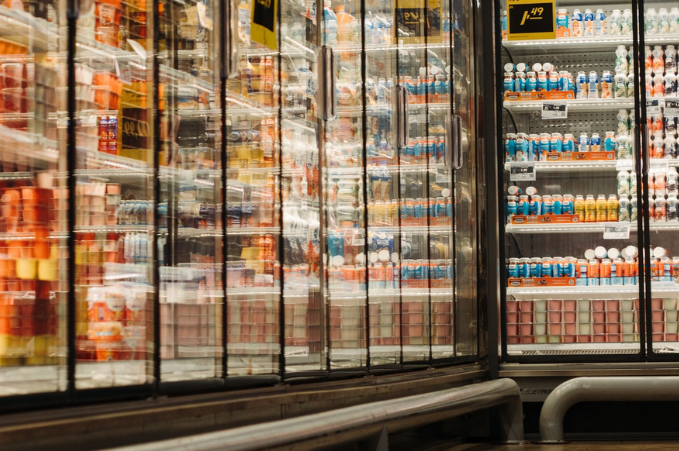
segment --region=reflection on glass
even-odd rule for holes
[[[160,192],[158,210],[159,217],[160,317],[161,376],[163,381],[221,377],[223,288],[222,277],[222,252],[223,234],[221,208],[223,198],[221,176],[221,111],[219,101],[219,78],[216,41],[219,37],[219,29],[215,21],[217,1],[200,1],[179,6],[174,2],[161,2],[160,33],[157,49],[160,66],[160,103],[158,112],[161,116]]]
[[[321,171],[318,138],[318,115],[316,99],[317,73],[316,51],[318,47],[318,23],[311,13],[317,7],[315,2],[289,2],[282,3],[281,20],[281,95],[282,125],[281,166],[282,170],[281,187],[283,234],[283,300],[285,304],[285,316],[284,323],[286,372],[295,373],[325,369],[326,363],[324,327],[325,313],[320,287],[321,275],[321,242],[320,177]]]
[[[148,383],[151,378],[153,289],[154,289],[152,251],[154,244],[153,141],[151,107],[153,45],[147,19],[152,5],[144,0],[99,0],[80,2],[80,12],[77,24],[76,75],[77,128],[76,133],[77,164],[76,174],[76,241],[75,256],[77,364],[76,371],[76,388],[87,388]]]
[[[280,341],[280,310],[281,266],[279,252],[281,235],[279,190],[280,186],[280,126],[278,114],[279,96],[279,59],[277,53],[250,40],[250,1],[242,0],[239,7],[239,48],[240,62],[238,75],[227,82],[226,128],[227,152],[227,180],[226,201],[227,231],[225,254],[227,269],[227,329],[228,375],[275,374],[279,371]]]
[[[67,208],[65,135],[57,132],[66,108],[65,86],[66,80],[65,63],[61,46],[66,37],[60,35],[63,18],[55,3],[9,5],[5,1],[0,9],[0,125],[0,396],[65,390],[65,316],[67,281],[66,214]]]
[[[366,362],[367,335],[366,306],[366,247],[364,194],[365,180],[362,146],[363,140],[363,98],[361,80],[361,53],[356,44],[361,40],[351,31],[357,22],[353,15],[360,15],[359,4],[333,7],[330,2],[326,2],[324,15],[325,39],[334,48],[336,89],[338,93],[337,115],[324,125],[324,180],[325,238],[327,250],[326,284],[325,291],[328,306],[329,350],[332,369],[364,366]]]
[[[452,62],[454,70],[447,77],[453,76],[447,91],[453,93],[453,111],[461,120],[462,140],[459,144],[462,148],[462,167],[454,171],[455,241],[454,259],[455,263],[455,334],[456,340],[455,349],[457,357],[478,355],[478,302],[477,289],[478,261],[477,257],[478,201],[476,193],[476,169],[477,165],[475,140],[476,132],[475,113],[475,96],[472,69],[474,65],[474,53],[472,41],[472,3],[464,0],[452,0],[452,11],[445,13],[446,19],[443,25],[443,33],[444,45],[450,39],[452,43]]]

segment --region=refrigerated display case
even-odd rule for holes
[[[679,225],[676,210],[676,122],[672,102],[676,95],[676,42],[679,30],[677,8],[668,2],[602,2],[598,10],[583,2],[562,2],[556,12],[557,38],[548,40],[514,40],[506,34],[507,14],[505,2],[496,3],[502,48],[498,48],[498,105],[502,118],[497,159],[504,182],[500,215],[504,220],[502,246],[505,261],[502,300],[502,361],[525,363],[572,362],[598,363],[673,359],[678,338],[676,313],[679,290],[673,236]]]
[[[6,396],[18,393],[57,392],[66,389],[66,362],[62,351],[66,344],[66,294],[68,289],[67,252],[67,186],[64,174],[67,166],[65,134],[63,128],[66,112],[65,41],[62,27],[66,21],[53,2],[31,2],[11,9],[5,1],[0,7],[0,70],[2,74],[0,110],[0,159],[2,166],[0,177],[0,269],[0,396]]]
[[[295,378],[327,377],[330,372],[362,373],[477,361],[478,357],[477,241],[476,128],[473,21],[475,8],[471,1],[323,2],[279,1],[273,42],[261,45],[250,31],[253,3],[210,0],[63,0],[52,2],[4,2],[0,7],[0,39],[2,159],[0,245],[0,396],[64,391],[64,398],[77,399],[80,393],[136,393],[141,396],[186,388],[272,383]]]
[[[677,215],[677,143],[677,81],[676,46],[679,40],[679,10],[673,2],[645,1],[640,4],[640,40],[639,44],[640,64],[640,121],[642,132],[643,165],[649,169],[642,171],[642,183],[646,186],[644,203],[648,206],[644,215],[645,240],[649,256],[645,264],[645,329],[647,333],[647,355],[650,360],[675,361],[679,346],[676,318],[679,268],[675,238],[679,227]],[[642,54],[644,63],[641,71]]]

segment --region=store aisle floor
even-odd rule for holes
[[[679,441],[664,441],[648,442],[626,441],[608,441],[606,442],[573,442],[565,444],[557,445],[533,444],[531,443],[520,445],[472,444],[465,444],[452,447],[440,451],[660,451],[679,450]]]

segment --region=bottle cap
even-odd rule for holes
[[[606,248],[602,246],[598,246],[595,250],[595,254],[596,258],[602,259],[607,257],[608,256]]]

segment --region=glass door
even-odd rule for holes
[[[281,116],[280,105],[281,67],[278,52],[251,40],[251,13],[254,2],[241,0],[237,12],[239,18],[238,43],[239,60],[237,75],[226,82],[226,175],[226,238],[225,247],[227,311],[227,376],[234,376],[278,374],[281,369],[281,281],[283,272],[281,249],[282,242],[280,190],[281,186],[280,156],[281,146]],[[279,34],[275,38],[280,49]]]
[[[451,99],[453,123],[443,142],[450,151],[442,152],[440,136],[437,151],[444,154],[446,171],[453,171],[452,199],[449,203],[445,197],[446,217],[453,216],[454,250],[451,263],[454,294],[454,304],[452,312],[446,307],[442,319],[435,319],[433,324],[440,324],[444,327],[439,336],[446,336],[448,323],[452,327],[453,343],[438,343],[445,346],[440,357],[454,357],[461,360],[474,359],[478,354],[478,258],[477,254],[479,222],[479,197],[477,189],[476,118],[476,85],[473,73],[475,53],[473,25],[473,2],[466,0],[453,0],[451,13],[446,13],[443,25],[443,41],[450,39],[452,48],[451,55],[452,67],[443,90]],[[454,314],[449,323],[445,321],[450,313]],[[450,205],[452,213],[447,212]]]
[[[320,132],[320,113],[317,98],[319,67],[318,53],[321,42],[321,23],[317,14],[320,9],[317,1],[286,1],[281,2],[280,54],[278,59],[280,94],[280,150],[280,187],[276,193],[275,202],[282,216],[277,218],[275,226],[283,226],[283,239],[277,248],[281,256],[284,315],[283,320],[286,376],[295,377],[323,371],[327,368],[326,309],[322,294],[323,266],[321,259],[323,242],[322,211],[323,188],[321,184],[322,162]]]
[[[62,391],[66,389],[66,314],[68,287],[68,274],[67,161],[65,125],[66,111],[66,12],[63,3],[47,1],[43,2],[3,2],[0,6],[0,105],[0,217],[0,396]]]
[[[321,81],[319,89],[322,142],[322,215],[325,250],[324,296],[326,304],[326,331],[330,371],[367,366],[367,346],[368,334],[366,284],[368,271],[365,248],[369,246],[366,235],[366,187],[365,179],[368,148],[364,151],[364,127],[366,122],[381,122],[384,132],[383,140],[388,139],[389,110],[386,101],[388,94],[386,80],[381,80],[381,86],[374,85],[371,93],[366,85],[364,97],[364,72],[367,67],[363,50],[365,32],[361,32],[368,16],[363,10],[361,0],[339,1],[324,0],[322,15],[320,62],[326,70],[319,70],[319,77],[328,70],[330,75]],[[393,30],[387,28],[389,16],[385,15],[380,22],[379,37],[376,29],[375,43],[385,43]],[[373,115],[366,113],[368,96],[376,93],[381,88],[381,104]]]
[[[557,38],[544,40],[513,40],[511,35],[503,37],[502,82],[503,129],[498,160],[504,169],[505,257],[503,352],[506,361],[549,360],[631,360],[640,358],[643,346],[643,310],[639,300],[644,296],[643,214],[641,158],[637,124],[635,69],[636,62],[633,2],[607,1],[597,8],[585,3],[569,2],[567,7],[556,10]],[[503,16],[503,33],[511,31],[513,13]],[[502,1],[501,7],[507,14],[507,5]]]
[[[222,377],[223,250],[222,203],[222,117],[220,90],[219,42],[221,21],[218,1],[198,0],[181,5],[173,1],[160,1],[159,34],[155,49],[159,70],[159,102],[157,109],[160,134],[158,138],[159,191],[158,201],[158,256],[160,291],[160,341],[161,377],[163,381],[214,378]]]
[[[76,343],[76,389],[151,383],[153,376],[153,298],[157,281],[154,276],[155,216],[155,164],[153,100],[153,3],[145,0],[81,0],[76,28],[75,71],[75,91],[68,94],[75,97],[75,193],[75,202],[70,205],[75,212],[75,253]]]
[[[679,100],[677,90],[677,44],[679,40],[679,10],[674,2],[647,0],[641,13],[640,29],[644,31],[639,43],[642,54],[636,60],[640,62],[641,102],[641,113],[643,160],[642,182],[644,187],[644,220],[647,231],[645,235],[648,252],[644,271],[646,282],[646,326],[649,358],[659,360],[676,359],[676,354],[679,350],[678,320],[677,315],[679,292],[677,287],[679,272],[679,250],[676,246],[676,232],[679,228],[677,210],[678,180],[677,125]]]

